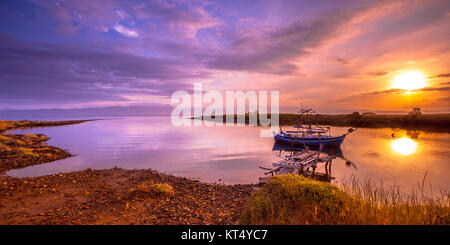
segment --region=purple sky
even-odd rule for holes
[[[127,105],[160,105],[166,107],[173,92],[179,90],[193,90],[193,82],[203,82],[205,89],[230,90],[279,90],[282,110],[291,112],[302,103],[323,112],[344,112],[358,110],[368,110],[392,112],[405,111],[418,105],[428,112],[450,112],[449,86],[450,78],[450,1],[318,1],[277,1],[249,0],[197,1],[179,0],[175,1],[155,0],[140,1],[66,0],[2,0],[0,4],[0,109],[76,108]],[[407,94],[390,87],[396,76],[408,71],[420,71],[427,79],[427,87]]]

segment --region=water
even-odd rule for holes
[[[115,118],[64,126],[15,130],[14,133],[41,133],[51,137],[48,144],[69,150],[75,157],[44,164],[8,171],[8,175],[18,177],[28,177],[83,170],[87,168],[102,169],[117,167],[129,169],[153,169],[163,172],[202,180],[208,182],[219,182],[229,184],[257,183],[259,178],[264,176],[264,171],[257,166],[271,167],[272,163],[280,160],[279,151],[273,149],[274,143],[273,138],[260,138],[260,127],[241,126],[203,127],[173,127],[169,117],[130,117],[128,118]],[[408,132],[403,130],[381,129],[361,129],[347,136],[341,148],[343,157],[355,164],[353,165],[346,164],[346,160],[339,158],[333,160],[332,175],[337,183],[352,176],[362,180],[369,178],[375,183],[387,186],[395,184],[404,192],[410,192],[413,187],[417,190],[417,186],[426,174],[426,183],[428,190],[430,183],[435,194],[441,189],[450,189],[450,161],[450,134],[446,133]],[[346,127],[332,127],[332,135],[338,135],[347,131]]]

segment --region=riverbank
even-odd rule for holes
[[[38,127],[59,126],[83,123],[91,120],[52,121],[30,121],[26,120],[20,121],[10,121],[2,120],[0,123],[0,173],[12,169],[16,169],[34,165],[46,163],[74,156],[67,151],[56,147],[47,145],[45,142],[49,140],[49,138],[42,134],[4,134],[8,130],[12,130],[16,129]]]
[[[340,114],[336,115],[326,114],[310,115],[308,118],[320,125],[341,126],[367,128],[390,128],[410,130],[420,130],[432,132],[450,132],[450,114],[423,114],[419,116],[413,117],[406,115],[364,115],[357,113],[353,114]],[[299,118],[299,114],[279,114],[279,121],[280,125],[295,125]],[[245,123],[249,124],[249,114],[245,114]],[[234,115],[234,122],[237,122],[237,115]],[[226,122],[226,114],[223,117],[223,122]],[[271,114],[266,115],[266,117],[270,118]],[[203,120],[207,120],[204,117]]]
[[[89,170],[32,178],[14,178],[6,176],[0,176],[0,192],[3,198],[0,199],[0,224],[167,224],[237,224],[242,210],[255,187],[251,185],[223,185],[203,183],[196,180],[168,175],[151,170],[127,170],[115,168],[104,170]]]
[[[21,129],[26,128],[41,127],[58,126],[67,125],[78,124],[90,121],[99,120],[97,119],[92,119],[88,120],[76,120],[54,121],[36,121],[24,120],[18,121],[4,120],[0,120],[0,133],[3,133],[8,130]]]
[[[0,135],[0,173],[12,169],[17,169],[39,164],[51,162],[73,156],[72,154],[65,150],[52,146],[46,144],[45,142],[50,139],[46,136],[41,134],[28,134],[22,135],[10,134]]]

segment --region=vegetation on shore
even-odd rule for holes
[[[50,139],[42,134],[26,134],[22,135],[18,134],[0,134],[0,173],[12,169],[16,169],[38,164],[46,163],[73,156],[68,152],[59,148],[45,144],[45,142]]]
[[[66,125],[77,124],[89,121],[93,121],[91,120],[78,120],[56,121],[36,121],[24,120],[18,121],[4,120],[0,120],[0,133],[2,133],[8,130],[23,128],[41,127],[54,126],[59,126]]]
[[[356,113],[350,114],[336,114],[338,115],[325,114],[309,115],[308,118],[320,125],[357,127],[374,128],[400,128],[410,130],[418,130],[442,132],[450,132],[450,114],[421,114],[423,115],[413,117],[409,115],[367,115]],[[299,114],[279,114],[279,119],[280,125],[295,125],[299,118]],[[245,114],[245,123],[248,124],[251,114]],[[223,115],[223,122],[226,122],[227,115]],[[234,115],[234,122],[237,122],[238,115]],[[272,114],[267,114],[266,117],[270,118]],[[258,125],[260,125],[259,118],[258,116]],[[203,120],[207,120],[205,117]]]
[[[443,193],[440,199],[431,199],[416,194],[408,198],[402,198],[398,190],[394,188],[388,190],[373,188],[370,183],[362,185],[355,180],[344,185],[341,189],[328,183],[313,180],[297,175],[284,175],[273,177],[259,190],[252,195],[241,217],[240,224],[316,224],[320,225],[327,224],[364,225],[405,225],[409,224],[422,225],[450,224],[450,193]]]

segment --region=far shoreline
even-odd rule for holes
[[[100,120],[101,119],[85,119],[83,120],[72,120],[52,121],[30,120],[0,120],[0,134],[10,130],[25,129],[29,128],[42,127],[49,127],[58,126],[71,125],[84,123],[84,122]]]
[[[410,115],[388,114],[380,114],[370,115],[355,113],[350,114],[320,114],[308,116],[320,125],[363,128],[388,128],[410,130],[419,130],[429,132],[435,132],[450,133],[450,114],[425,114],[415,117],[411,117]],[[299,114],[283,114],[279,114],[279,122],[280,126],[288,126],[295,125],[299,117]],[[240,116],[245,116],[245,124],[249,125],[249,118],[251,114],[245,113],[247,114]],[[211,119],[203,117],[193,117],[190,119],[199,120],[209,120]],[[234,113],[234,123],[236,123],[238,115]],[[227,115],[222,115],[225,124]],[[268,113],[266,117],[270,118],[272,114]],[[257,126],[261,126],[258,118]]]

